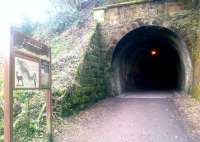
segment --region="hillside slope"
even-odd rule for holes
[[[86,50],[89,46],[91,37],[95,30],[96,26],[96,24],[93,19],[93,8],[104,3],[104,1],[102,0],[85,0],[85,1],[82,5],[81,16],[78,20],[69,27],[68,27],[60,34],[56,36],[52,39],[50,40],[50,44],[52,48],[52,57],[53,63],[52,67],[53,79],[53,88],[61,91],[71,87],[75,83],[75,74],[77,70],[78,67],[83,59],[83,55]]]
[[[80,64],[83,56],[84,52],[88,46],[89,42],[90,39],[94,30],[94,24],[92,20],[92,8],[88,9],[85,9],[85,14],[83,18],[83,22],[78,22],[71,27],[72,28],[65,30],[62,34],[55,38],[51,41],[51,44],[54,49],[53,50],[53,65],[52,69],[53,77],[53,87],[61,91],[71,87],[75,82],[75,74],[79,64]]]

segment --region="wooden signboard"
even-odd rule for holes
[[[15,53],[15,88],[13,89],[49,89],[50,87],[50,60],[51,62],[50,53],[51,53],[50,48],[44,44],[41,43],[33,39],[29,38],[23,34],[19,32],[15,31],[12,32],[13,40],[13,46],[12,46]]]
[[[51,102],[51,49],[46,45],[23,34],[15,30],[11,30],[10,35],[9,55],[5,58],[4,71],[4,128],[4,142],[13,142],[12,128],[13,122],[12,118],[13,90],[37,90],[35,89],[42,90],[46,90],[45,94],[47,99],[46,101],[47,121],[47,125],[48,141],[52,141],[51,118],[52,113]]]

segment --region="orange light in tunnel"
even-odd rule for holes
[[[155,56],[159,54],[158,53],[156,49],[152,49],[151,52],[151,56]]]

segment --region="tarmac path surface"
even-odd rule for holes
[[[189,137],[183,126],[183,123],[180,117],[176,111],[176,107],[173,101],[173,93],[158,93],[148,92],[150,93],[126,94],[112,98],[108,98],[100,102],[86,110],[81,113],[70,120],[65,120],[67,121],[66,128],[64,128],[61,135],[57,136],[56,141],[63,142],[128,142],[198,142]],[[67,125],[69,126],[67,129]]]

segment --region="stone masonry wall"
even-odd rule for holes
[[[124,35],[133,30],[140,27],[147,25],[152,25],[164,27],[169,29],[173,31],[179,35],[185,42],[187,46],[192,59],[193,69],[192,73],[194,78],[190,77],[192,84],[193,82],[193,87],[187,90],[190,91],[185,93],[192,93],[196,96],[200,96],[200,61],[200,26],[199,22],[200,18],[198,3],[194,3],[189,1],[175,1],[163,1],[159,2],[153,1],[131,2],[118,4],[97,8],[94,9],[94,18],[97,22],[101,24],[101,29],[102,39],[104,43],[104,50],[107,52],[106,57],[107,63],[107,68],[111,68],[112,55],[117,44]],[[108,70],[107,74],[111,74],[112,71]]]
[[[103,49],[103,45],[101,39],[101,35],[99,31],[99,26],[98,23],[95,27],[94,32],[91,37],[90,42],[87,49],[84,53],[82,62],[79,66],[76,73],[76,82],[72,91],[71,95],[65,95],[61,103],[62,105],[61,112],[62,116],[67,116],[73,114],[73,113],[85,108],[86,107],[106,97],[108,93],[107,92],[107,79],[105,73],[106,62],[105,57],[106,52]]]

